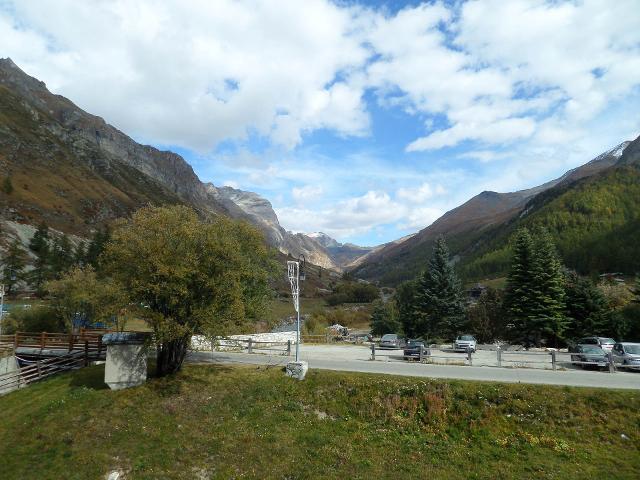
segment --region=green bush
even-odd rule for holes
[[[66,328],[64,322],[54,310],[45,306],[40,306],[27,309],[20,309],[12,311],[7,323],[7,328],[2,330],[8,334],[18,331],[29,332],[49,332],[53,333],[60,332],[65,332]]]

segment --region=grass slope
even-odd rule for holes
[[[31,478],[99,479],[116,469],[135,479],[179,478],[403,478],[555,478],[582,477],[636,478],[640,464],[640,393],[633,392],[417,379],[372,375],[311,371],[304,383],[285,378],[281,370],[250,367],[189,366],[176,377],[152,380],[140,388],[113,392],[102,387],[103,367],[93,367],[61,376],[0,398],[0,452],[3,480]]]

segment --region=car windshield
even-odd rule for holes
[[[602,349],[600,347],[588,345],[584,345],[581,347],[581,351],[585,353],[603,354],[604,353]]]
[[[458,337],[458,340],[467,341],[474,341],[475,339],[473,336],[469,335],[462,335]]]
[[[615,344],[615,341],[611,338],[601,338],[600,341],[601,344],[607,344],[605,345],[611,344]]]
[[[406,343],[411,346],[415,346],[417,345],[424,344],[424,341],[421,339],[411,339]]]
[[[640,355],[640,345],[625,345],[624,348],[625,352],[631,354]]]
[[[390,341],[397,340],[398,336],[395,334],[386,334],[380,339],[383,341]]]

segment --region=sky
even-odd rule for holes
[[[51,91],[66,96],[84,109],[103,118],[138,141],[182,154],[202,180],[260,193],[271,202],[284,228],[297,232],[322,231],[343,242],[374,246],[422,229],[446,212],[484,190],[513,191],[541,184],[640,133],[640,0],[543,1],[539,0],[481,0],[442,2],[291,0],[214,1],[100,0],[0,0],[0,57],[11,57],[23,70],[45,82]]]

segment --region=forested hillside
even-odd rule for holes
[[[458,268],[466,280],[505,275],[510,257],[509,238],[518,226],[525,226],[531,229],[546,228],[552,236],[565,265],[583,274],[595,274],[605,272],[621,272],[631,274],[640,271],[640,165],[633,163],[613,168],[599,175],[569,184],[555,187],[535,197],[527,204],[522,216],[492,233],[496,235],[477,253],[463,260]]]

